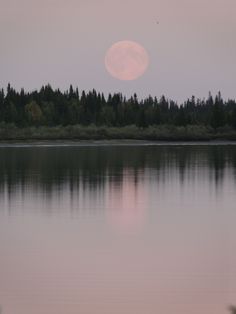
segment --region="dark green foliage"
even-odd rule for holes
[[[79,94],[79,90],[71,85],[67,91],[62,92],[58,89],[54,90],[49,84],[43,87],[38,91],[26,92],[23,88],[19,92],[13,89],[9,83],[6,90],[0,89],[0,123],[13,124],[18,128],[46,126],[50,127],[76,125],[87,126],[92,125],[97,126],[122,127],[134,125],[143,129],[165,125],[169,125],[179,127],[196,126],[213,128],[216,132],[220,129],[228,127],[236,129],[236,104],[235,100],[224,101],[219,93],[214,99],[210,93],[208,98],[203,100],[197,99],[193,96],[181,105],[162,96],[159,100],[150,96],[143,100],[138,100],[136,93],[127,100],[121,93],[109,94],[106,99],[104,95],[93,90],[87,93],[83,91]]]
[[[236,105],[233,109],[231,117],[231,121],[230,121],[233,127],[236,129]]]
[[[221,126],[225,125],[225,117],[226,113],[224,109],[225,109],[224,106],[223,100],[222,100],[220,92],[219,92],[215,99],[215,103],[213,105],[212,116],[211,123],[212,127],[216,129],[217,128],[221,127]]]
[[[25,106],[25,111],[27,119],[28,124],[31,125],[39,125],[43,117],[41,107],[34,101],[32,101]]]
[[[185,127],[183,126],[162,125],[158,126],[151,126],[143,128],[133,125],[121,127],[110,127],[90,125],[88,126],[77,125],[59,126],[35,126],[23,128],[19,128],[12,124],[0,123],[0,140],[61,140],[65,139],[76,140],[94,140],[117,139],[149,140],[170,141],[204,141],[220,139],[221,140],[236,140],[236,131],[227,127],[220,129],[216,132],[211,127],[191,125]]]

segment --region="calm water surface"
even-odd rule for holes
[[[146,146],[129,145],[123,146],[94,146],[34,147],[29,145],[25,147],[0,147],[0,302],[3,314],[178,314],[225,314],[229,305],[236,302],[236,146],[184,146],[180,145]]]

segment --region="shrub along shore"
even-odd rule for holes
[[[76,125],[70,126],[61,126],[49,127],[45,126],[20,128],[10,124],[2,124],[0,126],[0,141],[15,140],[99,140],[120,139],[141,140],[164,141],[199,141],[222,140],[229,140],[233,141],[236,140],[236,131],[234,128],[225,126],[217,129],[210,127],[195,125],[179,126],[165,125],[142,128],[133,125],[122,127],[117,127],[97,126],[93,125],[87,126]]]

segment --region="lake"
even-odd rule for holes
[[[3,314],[202,314],[229,314],[228,307],[236,302],[236,145],[194,145],[170,144],[154,145],[146,143],[140,144],[133,142],[115,142],[111,145],[104,143],[83,143],[77,144],[39,144],[34,145],[0,144],[0,303]]]

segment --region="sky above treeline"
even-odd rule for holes
[[[236,8],[236,0],[92,0],[0,0],[0,85],[5,87],[9,81],[17,90],[22,87],[30,91],[50,82],[54,88],[67,89],[71,84],[87,91],[94,88],[106,94],[116,92],[121,92],[128,96],[136,92],[139,98],[150,95],[159,97],[163,94],[177,101],[181,101],[193,95],[203,98],[208,96],[208,92],[216,93],[220,90],[224,98],[236,98],[235,78],[236,74],[236,20],[235,16]],[[106,52],[112,44],[122,40],[132,40],[138,42],[147,50],[150,60],[149,68],[142,77],[133,81],[120,81],[110,76],[104,65],[104,60]]]

